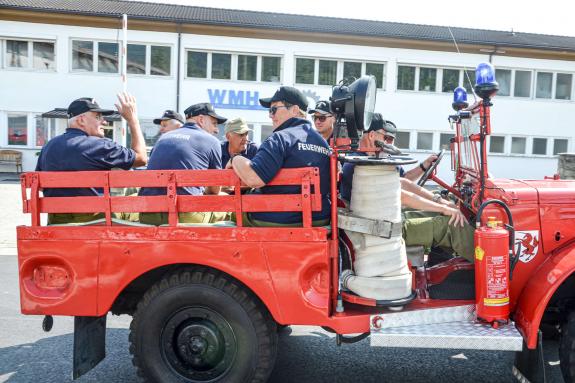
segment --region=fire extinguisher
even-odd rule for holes
[[[512,272],[518,258],[514,256],[514,230],[511,212],[505,203],[499,200],[488,200],[482,204],[478,210],[476,218],[476,228],[474,236],[475,244],[475,278],[476,300],[476,314],[478,319],[490,323],[495,327],[508,322],[510,311],[510,298],[509,289]],[[501,205],[507,214],[508,222],[504,227],[501,221],[496,221],[494,217],[489,217],[485,226],[481,226],[481,216],[484,208],[491,204]]]

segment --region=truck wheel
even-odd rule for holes
[[[130,351],[139,375],[151,382],[266,382],[275,362],[277,346],[277,336],[275,323],[266,309],[245,287],[241,286],[230,277],[216,271],[201,268],[173,273],[152,286],[145,294],[139,303],[130,327]]]
[[[575,312],[571,312],[568,316],[568,320],[561,325],[561,335],[559,343],[559,350],[560,366],[565,383],[575,383]]]

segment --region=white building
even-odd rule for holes
[[[331,93],[331,86],[345,76],[376,75],[378,86],[376,110],[399,126],[398,145],[421,159],[448,143],[453,133],[446,118],[451,112],[452,90],[460,84],[470,88],[465,73],[474,81],[474,67],[481,62],[490,61],[495,65],[501,89],[492,108],[493,134],[490,141],[490,170],[496,177],[539,178],[556,173],[557,153],[573,150],[573,130],[575,55],[575,38],[530,34],[292,15],[106,0],[51,1],[33,0],[0,0],[0,148],[18,149],[24,153],[24,170],[34,170],[37,152],[45,142],[65,129],[65,119],[37,118],[43,113],[66,107],[75,98],[93,96],[104,107],[113,107],[116,93],[123,89],[120,74],[121,14],[128,14],[128,90],[137,96],[140,116],[148,143],[153,144],[157,131],[151,120],[161,115],[164,109],[183,110],[193,103],[211,101],[219,113],[230,118],[241,116],[247,119],[255,130],[253,140],[259,142],[271,133],[267,111],[259,106],[258,98],[270,96],[281,85],[294,85],[313,99],[327,99]],[[440,175],[450,181],[449,160],[441,166]],[[452,32],[461,53],[456,52]]]

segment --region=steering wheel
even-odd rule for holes
[[[424,186],[426,182],[429,178],[435,171],[437,167],[441,161],[445,153],[445,149],[443,149],[438,153],[437,158],[429,167],[420,178],[417,183],[418,186]]]

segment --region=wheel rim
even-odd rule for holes
[[[211,381],[226,375],[233,363],[237,351],[235,335],[228,321],[215,311],[201,307],[190,307],[179,311],[170,317],[164,327],[161,338],[162,354],[167,363],[179,374],[188,379],[199,381]]]

